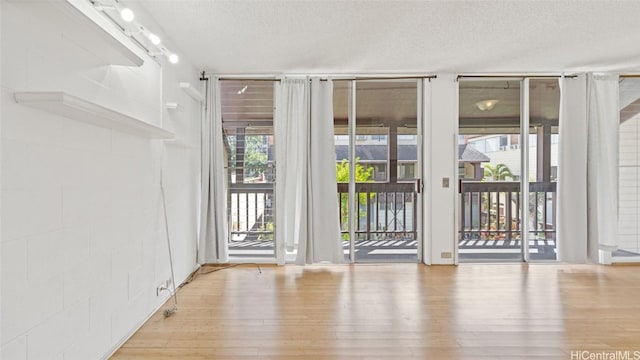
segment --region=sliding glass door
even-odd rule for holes
[[[528,162],[529,167],[528,176],[530,181],[529,188],[529,217],[528,230],[529,252],[531,260],[557,260],[556,230],[557,224],[557,190],[559,123],[560,92],[558,79],[529,79],[529,109],[530,117],[529,121]]]
[[[340,203],[342,237],[346,259],[358,262],[414,262],[418,260],[419,227],[419,182],[421,170],[419,132],[419,97],[421,81],[417,79],[334,81],[334,121],[338,198]]]
[[[229,238],[229,258],[275,258],[274,235],[274,194],[275,180],[273,119],[274,93],[273,81],[231,80],[221,80],[221,105],[225,147],[228,163],[228,195],[227,200],[230,237]]]
[[[459,87],[459,132],[458,141],[459,209],[458,252],[460,261],[498,261],[555,260],[556,197],[557,152],[559,101],[559,89],[557,79],[483,79],[479,80],[461,80]]]
[[[346,260],[356,262],[415,262],[419,260],[421,208],[420,204],[421,144],[421,99],[423,79],[380,79],[376,80],[334,80],[334,122],[336,165],[336,182],[342,242]],[[276,258],[274,242],[276,200],[274,196],[275,179],[274,98],[274,85],[272,80],[221,80],[221,106],[225,146],[228,163],[229,254],[232,259]]]
[[[522,172],[521,155],[521,81],[516,79],[506,80],[460,81],[459,90],[459,107],[458,170],[459,175],[460,209],[458,251],[460,261],[512,260],[517,261],[522,259],[522,237],[520,224],[522,220],[520,200],[520,179]]]
[[[346,262],[351,262],[351,246],[350,215],[351,211],[350,204],[350,173],[351,165],[350,136],[350,99],[352,92],[353,81],[348,80],[336,80],[334,83],[334,94],[333,98],[334,116],[334,132],[336,159],[336,177],[338,202],[339,206],[340,226],[342,243]]]

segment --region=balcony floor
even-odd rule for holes
[[[356,262],[417,262],[417,241],[413,240],[383,241],[370,241],[356,241]],[[459,242],[459,259],[463,262],[490,261],[520,261],[520,240],[500,240],[496,241],[490,240],[464,240]],[[274,252],[273,241],[232,241],[229,245],[229,253],[232,258],[274,258]],[[529,240],[529,251],[531,260],[556,260],[555,240]],[[348,254],[348,244],[344,244],[345,254]]]

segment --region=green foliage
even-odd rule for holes
[[[256,176],[266,171],[267,167],[267,155],[263,153],[253,152],[245,154],[245,167],[248,176]]]
[[[245,146],[244,165],[246,173],[244,174],[247,176],[257,176],[266,171],[268,158],[263,148],[263,140],[265,136],[245,136]]]
[[[373,172],[374,168],[370,166],[366,168],[359,163],[359,158],[356,158],[355,173],[355,182],[371,182]],[[336,180],[338,183],[343,182],[349,182],[349,163],[347,159],[343,159],[342,161],[336,164]]]
[[[230,171],[235,171],[236,165],[236,138],[234,135],[230,136],[225,135],[225,144],[227,152],[228,162]]]
[[[506,179],[510,177],[513,181],[514,176],[510,169],[509,169],[507,165],[501,163],[494,166],[490,164],[484,164],[484,173],[485,181],[488,177],[494,181],[508,180]]]
[[[359,158],[356,158],[355,173],[355,179],[356,183],[371,182],[374,168],[371,166],[365,167],[359,163]],[[336,164],[336,181],[339,183],[349,183],[349,162],[347,159],[343,159],[342,161]],[[340,201],[341,213],[341,223],[346,230],[348,227],[348,194],[345,193],[341,195]],[[367,195],[363,193],[358,194],[360,206],[359,213],[360,218],[365,217],[366,215],[366,208],[364,208],[367,200]],[[343,240],[347,240],[349,238],[345,235],[343,235]]]

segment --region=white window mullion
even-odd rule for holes
[[[351,89],[349,99],[349,112],[348,121],[349,143],[349,181],[348,204],[348,209],[349,219],[348,223],[349,229],[350,247],[350,262],[355,264],[355,232],[357,224],[357,210],[355,206],[356,193],[355,184],[356,158],[356,80],[350,80]]]
[[[423,173],[422,153],[423,125],[424,97],[424,85],[427,81],[424,79],[417,79],[417,117],[416,156],[416,164],[414,170],[414,177],[420,180],[417,186],[421,187],[424,180]],[[414,205],[416,208],[416,217],[414,227],[416,231],[417,251],[417,260],[420,264],[423,260],[424,236],[424,228],[422,220],[423,212],[423,200],[424,198],[422,188],[418,188]]]
[[[274,188],[274,202],[272,205],[275,210],[274,229],[274,248],[276,259],[276,263],[283,266],[286,262],[286,254],[284,237],[283,218],[282,206],[277,205],[280,200],[277,196],[283,194],[283,187],[284,179],[282,179],[283,174],[279,174],[277,170],[276,171],[275,176],[276,182]],[[280,81],[275,81],[274,84],[273,98],[274,110],[274,120],[273,124],[274,128],[274,137],[276,150],[276,154],[283,149],[279,149],[277,147],[285,144],[278,144],[275,134],[279,131],[281,111],[282,108],[280,102],[281,98],[281,91],[282,87]],[[278,168],[277,161],[276,163],[276,169]],[[275,160],[278,161],[278,155]]]
[[[529,140],[529,125],[530,121],[529,104],[529,78],[523,78],[521,85],[521,126],[520,130],[521,134],[521,171],[520,186],[521,226],[521,243],[522,261],[529,262],[529,232],[528,228],[529,224]]]

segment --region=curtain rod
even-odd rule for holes
[[[240,80],[253,81],[272,81],[270,82],[276,81],[280,81],[280,79],[278,78],[261,78],[243,77],[220,77],[217,79],[222,80],[235,80],[242,81]]]
[[[619,75],[620,78],[640,78],[640,74],[626,74],[624,75]]]
[[[333,77],[337,80],[390,80],[413,79],[433,79],[437,78],[437,75],[404,75],[396,76],[391,75],[387,76],[360,76],[346,77],[342,78],[338,76]],[[332,76],[327,76],[330,77]]]
[[[503,78],[510,78],[514,79],[521,78],[549,78],[547,79],[562,78],[563,75],[537,75],[515,74],[512,75],[458,75],[456,79],[476,79],[485,78],[489,79],[494,78],[498,79]],[[575,78],[579,75],[564,75],[564,78]]]
[[[318,75],[311,74],[307,76],[316,76],[321,78],[321,81],[325,81],[329,78],[336,80],[390,80],[413,79],[430,79],[437,78],[437,75],[401,75],[397,76],[391,75],[385,76],[387,75],[374,76],[370,75],[364,76],[338,75],[326,75],[328,74]],[[222,75],[217,79],[222,80],[236,80],[259,81],[280,81],[282,77],[276,76],[265,76],[249,75],[245,76],[241,75],[236,76],[234,75]],[[291,75],[294,76],[301,76],[299,75]],[[282,76],[286,78],[286,75]]]

